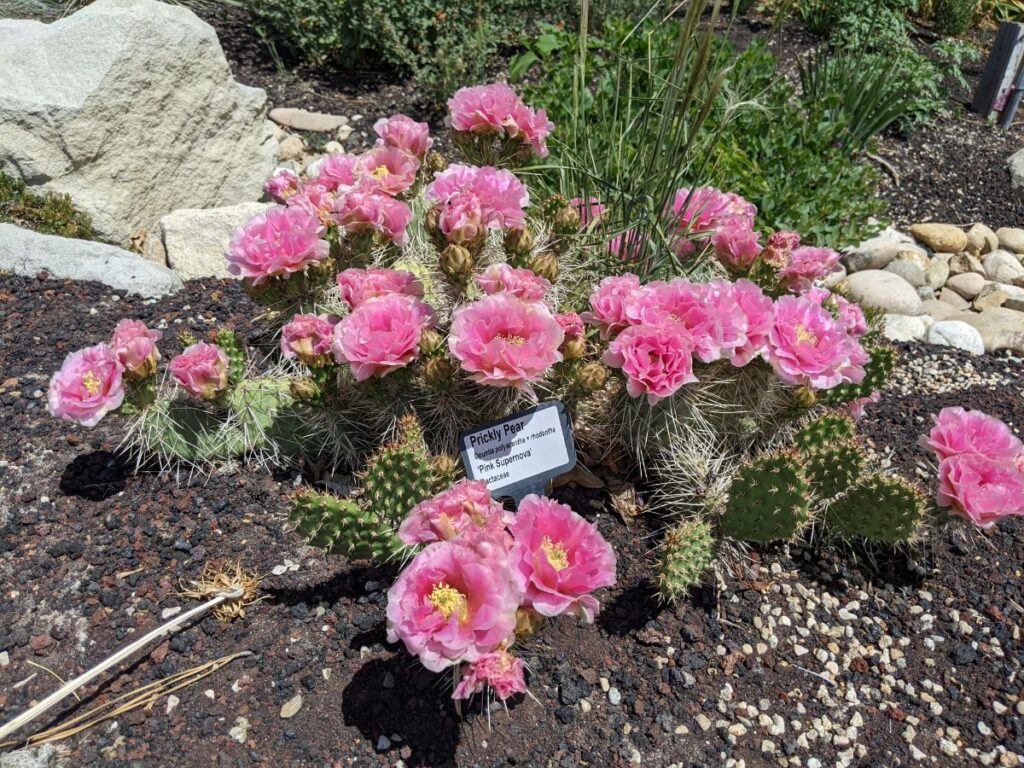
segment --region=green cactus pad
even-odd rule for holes
[[[833,411],[813,420],[800,429],[794,436],[794,445],[804,454],[819,450],[826,447],[851,440],[856,437],[856,429],[852,419],[845,415]]]
[[[265,433],[271,432],[279,416],[296,402],[291,392],[290,380],[269,378],[242,379],[225,397],[225,401],[234,417],[245,427]]]
[[[242,380],[245,375],[247,362],[247,357],[245,347],[235,332],[228,329],[223,329],[217,332],[217,344],[227,355],[229,362],[229,383],[233,386]]]
[[[405,517],[413,506],[433,495],[435,474],[430,456],[424,440],[421,426],[415,416],[406,416],[399,422],[397,439],[391,443],[383,446],[368,459],[366,469],[360,479],[365,502],[380,518],[397,526]]]
[[[721,532],[726,536],[743,541],[764,542],[793,538],[809,521],[810,486],[802,468],[802,460],[795,451],[780,451],[760,456],[741,467],[729,490],[729,499],[720,521]]]
[[[865,376],[860,384],[851,384],[841,385],[829,390],[820,393],[820,401],[836,405],[847,403],[860,398],[869,396],[874,392],[883,388],[888,381],[894,369],[898,354],[894,348],[886,346],[878,346],[867,350],[871,358],[865,366]]]
[[[826,520],[830,528],[841,535],[858,537],[872,541],[893,544],[909,541],[926,515],[926,500],[924,494],[913,484],[897,476],[874,474],[863,479],[850,488],[848,492],[831,504],[826,513]]]
[[[263,445],[255,443],[256,435],[247,435],[242,426],[229,424],[222,413],[209,409],[202,404],[180,399],[158,399],[142,411],[132,433],[136,449],[144,455],[154,455],[165,461],[178,461],[197,463],[237,458]]]
[[[852,440],[824,447],[805,455],[806,462],[804,468],[814,495],[817,499],[824,500],[833,498],[844,492],[861,477],[866,459],[862,451]]]
[[[702,576],[711,567],[715,556],[716,542],[709,523],[697,520],[687,520],[676,525],[667,532],[658,568],[658,582],[660,595],[667,602],[676,600],[700,582]]]
[[[355,501],[307,489],[297,494],[293,500],[289,518],[295,526],[296,532],[312,546],[320,547],[330,553],[344,555],[350,559],[383,562],[400,556],[406,548],[396,536],[394,527],[362,509]]]

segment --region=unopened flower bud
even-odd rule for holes
[[[815,392],[809,387],[802,386],[793,391],[793,401],[796,406],[802,408],[810,408],[814,406],[817,400]]]
[[[425,163],[428,171],[434,173],[443,171],[449,166],[443,155],[436,151],[431,151],[426,155]]]
[[[443,272],[451,279],[461,283],[466,282],[473,271],[474,265],[474,259],[469,250],[463,246],[455,244],[449,244],[443,251],[440,258],[440,266]]]
[[[507,232],[505,236],[505,247],[510,253],[521,256],[529,256],[533,247],[533,236],[528,227],[521,229],[512,229]]]
[[[592,362],[582,367],[579,372],[579,381],[582,387],[588,391],[593,392],[601,390],[606,385],[608,373],[607,369],[603,364],[596,362]]]
[[[310,401],[316,398],[319,394],[319,389],[314,381],[309,378],[292,379],[289,385],[291,394],[296,401]]]
[[[582,359],[586,351],[586,343],[584,339],[580,337],[567,337],[560,348],[564,361],[572,361]]]
[[[437,476],[446,480],[454,479],[458,472],[459,464],[457,460],[448,454],[437,454],[432,461],[432,468]]]
[[[553,283],[558,279],[559,273],[559,266],[557,258],[553,253],[545,252],[537,255],[530,260],[528,268],[540,277],[544,278]]]
[[[445,357],[431,357],[426,362],[424,366],[424,379],[427,385],[435,389],[441,390],[449,388],[453,384],[454,370],[451,362]]]
[[[566,205],[555,213],[552,221],[554,228],[558,231],[567,233],[580,230],[581,225],[581,220],[578,210],[574,207],[570,205]]]
[[[442,335],[436,331],[428,329],[422,332],[419,348],[422,354],[428,356],[434,353],[441,348],[444,343],[444,339]]]
[[[436,206],[427,210],[424,216],[423,222],[425,230],[430,233],[436,233],[439,227],[440,211],[440,207]]]

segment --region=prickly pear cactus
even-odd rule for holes
[[[711,567],[715,556],[716,542],[710,525],[700,520],[687,520],[677,524],[667,532],[658,568],[658,581],[660,596],[667,602],[676,600],[699,582],[703,574]]]
[[[816,499],[824,501],[835,497],[844,492],[860,478],[866,459],[863,453],[854,441],[849,440],[828,445],[812,452],[804,454],[805,460],[804,470],[811,484],[812,491]]]
[[[368,459],[365,473],[360,477],[364,501],[382,519],[396,525],[403,520],[411,508],[432,495],[435,487],[435,476],[432,461],[425,443],[421,427],[415,416],[406,416],[399,422],[397,440],[383,446]]]
[[[300,492],[293,499],[289,519],[296,527],[296,531],[311,545],[325,549],[328,553],[345,555],[349,558],[382,562],[399,557],[405,548],[395,534],[395,528],[372,513],[362,509],[355,501],[307,489]]]
[[[764,542],[792,538],[808,523],[810,487],[802,467],[802,458],[794,451],[779,451],[758,457],[741,467],[731,485],[725,511],[720,520],[721,532],[726,536],[743,541]]]
[[[897,353],[895,349],[887,346],[878,346],[869,349],[870,359],[865,366],[865,376],[860,384],[844,384],[821,393],[822,401],[833,404],[844,404],[863,397],[868,397],[874,392],[883,388],[888,381],[895,367]]]
[[[826,515],[827,525],[837,533],[889,544],[895,544],[908,541],[913,537],[926,512],[926,502],[924,494],[913,484],[897,476],[874,474],[863,479],[850,488],[848,492],[829,506]]]
[[[217,332],[216,340],[217,344],[227,355],[229,362],[229,382],[232,386],[242,381],[246,373],[247,359],[245,346],[234,331],[227,329],[223,329]]]
[[[805,454],[820,450],[828,446],[854,439],[856,435],[856,430],[853,420],[847,416],[836,412],[832,412],[823,415],[813,420],[800,429],[794,436],[794,444],[801,452]]]
[[[129,437],[135,451],[142,457],[155,456],[164,463],[177,461],[192,464],[211,462],[242,456],[264,446],[257,433],[248,434],[240,424],[227,422],[222,415],[198,403],[180,399],[158,399],[142,411],[132,427]]]

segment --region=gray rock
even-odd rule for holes
[[[990,228],[984,224],[980,223],[975,223],[967,233],[968,243],[968,250],[977,255],[984,255],[993,251],[999,247],[999,242],[996,233]]]
[[[884,334],[889,340],[906,342],[923,340],[932,321],[928,315],[910,316],[895,314],[885,314],[884,319]]]
[[[934,300],[926,300],[922,302],[922,307],[923,313],[928,315],[937,321],[943,320],[959,311],[958,309],[943,301],[932,299]]]
[[[261,198],[263,182],[275,167],[277,147],[265,115],[266,94],[235,82],[213,29],[182,5],[146,0],[99,0],[51,24],[22,20],[0,20],[0,171],[20,177],[38,190],[68,193],[79,208],[90,214],[97,232],[105,239],[127,246],[132,236],[152,226],[160,216],[179,208],[217,206]]]
[[[940,290],[939,296],[939,300],[957,309],[969,309],[970,303],[950,288],[945,287]]]
[[[875,236],[845,251],[843,261],[849,273],[870,269],[882,269],[890,262],[899,257],[901,251],[910,250],[918,250],[923,253],[923,249],[916,245],[912,238],[892,228],[887,228]]]
[[[958,253],[964,251],[968,244],[967,235],[958,227],[952,224],[932,223],[923,223],[913,225],[909,228],[910,234],[919,242],[923,243],[935,252],[952,253]]]
[[[147,258],[164,263],[175,271],[182,279],[192,279],[202,277],[230,277],[224,256],[227,247],[236,229],[257,214],[269,209],[270,203],[249,202],[221,208],[209,209],[181,209],[161,218],[155,231],[148,236],[144,251]]]
[[[840,284],[847,277],[847,270],[842,264],[838,264],[832,273],[830,273],[820,280],[822,286],[831,290]]]
[[[899,258],[889,263],[885,268],[885,271],[895,274],[902,278],[911,285],[916,288],[926,285],[926,278],[925,271],[918,262],[907,259]]]
[[[974,310],[980,312],[985,310],[999,307],[1004,305],[1010,296],[1003,290],[1001,285],[997,283],[990,283],[985,286],[972,303]]]
[[[1007,299],[1002,306],[1008,309],[1020,311],[1024,311],[1024,287],[1011,286],[995,284],[990,284],[986,287],[986,291],[990,286],[1007,295]]]
[[[965,322],[956,320],[936,321],[927,331],[926,340],[930,344],[948,346],[969,352],[976,355],[984,354],[985,348],[981,334],[971,325]]]
[[[1003,250],[996,250],[986,256],[983,263],[986,275],[989,279],[1001,283],[1016,285],[1021,285],[1024,280],[1024,268],[1015,255]]]
[[[986,281],[982,275],[975,273],[965,273],[951,277],[947,282],[946,286],[954,291],[963,298],[969,301],[974,299],[980,292],[984,288]]]
[[[301,137],[294,135],[290,135],[280,143],[280,159],[284,161],[302,162],[305,152],[305,145]]]
[[[1024,229],[1020,228],[1003,227],[995,231],[997,235],[1000,247],[1018,254],[1024,253]]]
[[[1024,148],[1016,152],[1008,158],[1007,164],[1010,174],[1012,187],[1015,189],[1024,189]]]
[[[935,290],[939,290],[944,285],[950,274],[950,258],[940,257],[937,256],[931,260],[928,267],[925,272],[926,284]]]
[[[52,744],[46,744],[36,747],[28,747],[0,755],[0,768],[60,768],[66,764],[66,757],[67,749],[61,746],[56,746]]]
[[[917,288],[916,290],[919,297],[921,298],[922,302],[935,299],[936,295],[935,290],[929,286],[925,285]]]
[[[980,260],[974,256],[968,253],[962,253],[960,254],[951,254],[948,260],[949,272],[951,275],[955,275],[973,272],[980,274],[984,274],[984,268]]]
[[[1008,349],[1017,353],[1024,353],[1024,312],[1003,308],[987,310],[979,314],[971,313],[964,313],[953,316],[949,319],[962,321],[974,327],[980,334],[987,352],[992,352],[1002,349]]]
[[[8,224],[0,223],[0,270],[20,275],[33,276],[44,270],[54,278],[98,281],[115,289],[146,297],[160,297],[175,293],[182,287],[182,281],[173,271],[148,261],[137,254],[103,243],[40,234]]]
[[[887,313],[914,316],[921,314],[921,300],[914,287],[897,275],[881,270],[865,270],[849,275],[842,285],[848,292],[851,299],[865,307],[877,308]]]
[[[336,131],[340,126],[348,124],[348,118],[343,116],[314,112],[299,108],[284,108],[278,107],[269,111],[269,118],[279,125],[295,130],[321,132],[326,133]]]

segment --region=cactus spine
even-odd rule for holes
[[[658,567],[658,582],[660,595],[664,601],[674,601],[700,582],[701,577],[711,566],[715,558],[716,543],[710,525],[700,520],[685,520],[672,527],[666,535],[663,549]]]

